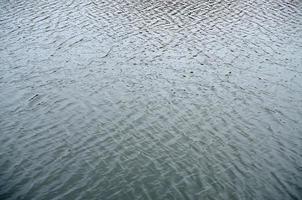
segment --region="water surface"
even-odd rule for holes
[[[143,0],[39,0],[3,0],[0,4],[0,199],[48,200],[89,199],[115,200],[156,199],[266,199],[271,200],[302,199],[302,2],[298,0]]]

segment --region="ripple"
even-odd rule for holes
[[[300,0],[255,0],[245,1],[223,0],[200,1],[195,0],[155,1],[72,0],[61,2],[55,0],[45,1],[17,1],[0,2],[0,100],[0,199],[299,199],[301,195],[301,134],[302,104],[301,100],[302,6]]]

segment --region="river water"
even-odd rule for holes
[[[3,0],[0,4],[0,199],[49,200],[80,200],[191,199],[253,199],[284,200],[302,198],[302,0],[91,0]]]

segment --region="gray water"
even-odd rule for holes
[[[0,199],[49,200],[80,200],[193,199],[244,199],[275,200],[302,199],[302,0],[83,0],[2,0],[0,4]]]

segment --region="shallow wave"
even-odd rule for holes
[[[245,1],[223,0],[199,1],[195,0],[155,1],[72,0],[68,1],[25,1],[17,0],[0,2],[0,199],[297,199],[301,198],[301,177],[302,61],[302,3],[297,0],[255,0]]]

